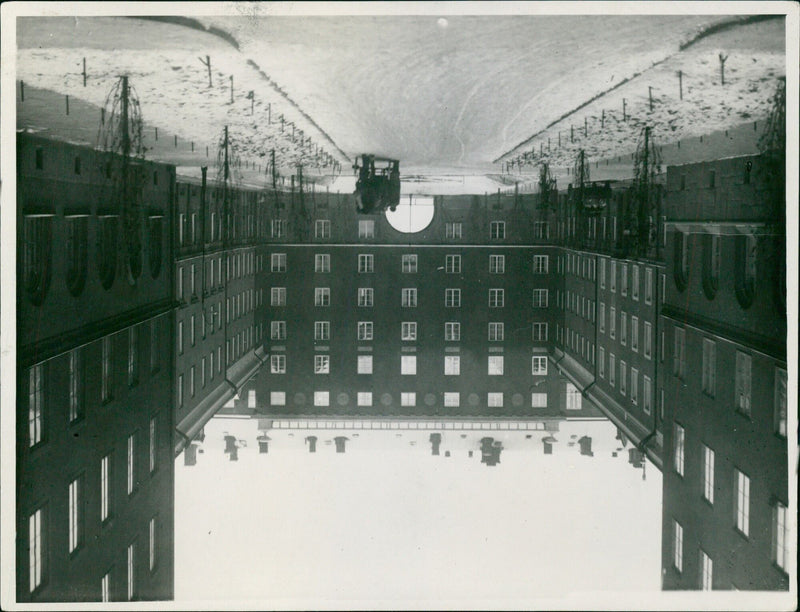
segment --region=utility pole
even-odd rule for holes
[[[683,99],[682,84],[682,71],[678,69],[679,88],[679,96],[681,100]]]

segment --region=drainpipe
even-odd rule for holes
[[[596,379],[593,379],[591,383],[584,388],[581,392],[584,397],[587,397],[588,390],[596,383]]]

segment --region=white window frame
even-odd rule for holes
[[[401,392],[401,407],[412,407],[416,406],[416,392]]]
[[[279,307],[286,306],[286,287],[271,287],[271,298],[270,305],[273,307]]]
[[[286,406],[286,391],[270,391],[270,406]]]
[[[531,374],[535,376],[546,376],[548,372],[548,359],[546,355],[533,355],[531,363]]]
[[[685,443],[685,429],[679,423],[674,423],[673,432],[673,467],[676,473],[681,476],[684,476],[684,465]]]
[[[443,403],[444,407],[449,407],[454,408],[459,407],[460,403],[460,394],[457,392],[444,392],[443,397]]]
[[[329,391],[314,391],[314,406],[319,407],[329,407],[330,403]]]
[[[270,357],[270,370],[271,374],[286,374],[286,355],[282,353],[277,354],[273,353]]]
[[[330,307],[330,287],[315,287],[314,292],[314,307]]]
[[[448,274],[461,274],[461,255],[451,254],[446,256],[446,261],[445,272]]]
[[[373,321],[358,321],[358,340],[363,342],[364,341],[373,341]]]
[[[401,307],[406,308],[412,308],[417,307],[417,288],[401,288]]]
[[[547,408],[548,402],[548,394],[545,392],[533,392],[531,395],[531,408]]]
[[[374,288],[365,288],[361,287],[363,288],[358,288],[358,307],[373,307],[374,301]]]
[[[703,497],[708,503],[713,505],[714,501],[714,497],[715,481],[714,477],[715,463],[715,452],[703,443],[702,447],[702,473]]]
[[[270,321],[270,336],[271,340],[276,341],[286,340],[286,321]]]
[[[357,405],[360,407],[371,407],[373,404],[373,395],[371,391],[358,391],[357,394]]]
[[[683,528],[677,521],[673,519],[673,567],[681,574],[683,570]]]
[[[286,253],[271,253],[271,273],[285,273],[287,270],[287,257]],[[191,277],[194,278],[194,273]]]
[[[504,240],[506,237],[506,232],[505,221],[499,220],[495,220],[490,222],[490,240]]]
[[[374,224],[374,220],[368,219],[366,220],[362,219],[358,221],[358,235],[359,239],[372,239],[375,237]]]
[[[502,376],[504,372],[504,356],[500,355],[489,355],[487,362],[487,374],[490,376]]]
[[[456,355],[446,355],[444,358],[444,375],[449,376],[456,376],[460,375],[460,356]]]
[[[460,308],[461,304],[461,290],[457,288],[445,288],[445,307],[450,308]]]
[[[330,374],[330,355],[326,354],[318,354],[314,356],[314,374]]]
[[[456,342],[460,341],[460,322],[445,322],[445,342]]]
[[[493,342],[500,342],[504,341],[504,322],[488,322],[488,341]]]
[[[373,355],[357,355],[357,373],[362,374],[371,375],[373,372]]]
[[[417,371],[417,361],[415,355],[401,355],[401,375],[416,375]]]
[[[547,308],[549,301],[549,290],[542,288],[533,289],[533,308]]]
[[[489,291],[489,308],[504,308],[504,289],[500,288],[490,288]]]
[[[503,392],[487,392],[487,407],[492,408],[503,408]]]
[[[368,274],[374,272],[374,254],[358,254],[358,273],[363,274]]]
[[[446,239],[462,239],[462,222],[447,222],[446,225]]]
[[[331,221],[327,219],[316,219],[315,222],[315,239],[329,239],[331,236]]]
[[[745,474],[736,468],[734,468],[734,513],[736,529],[745,536],[749,536],[750,500],[750,478]]]
[[[401,267],[402,273],[409,274],[417,273],[418,269],[418,258],[416,254],[403,254],[401,260]]]
[[[315,264],[314,273],[330,273],[330,254],[315,254]]]
[[[549,255],[534,255],[533,258],[532,274],[548,274],[549,270]]]
[[[503,255],[489,254],[489,274],[505,274],[505,256]]]
[[[417,341],[417,322],[401,322],[401,341]]]

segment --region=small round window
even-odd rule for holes
[[[413,233],[421,231],[428,227],[433,218],[435,209],[434,204],[434,198],[426,196],[409,196],[406,198],[402,198],[399,204],[394,211],[390,210],[386,210],[386,217],[391,226],[396,230],[403,233]]]

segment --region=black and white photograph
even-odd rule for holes
[[[798,96],[800,5],[793,2],[29,2],[3,3],[2,10],[0,434],[2,475],[0,607],[7,609],[531,610],[656,609],[795,610],[797,605]]]

